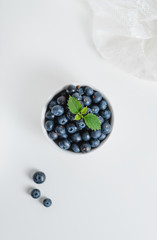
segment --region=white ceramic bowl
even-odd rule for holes
[[[76,153],[72,151],[61,149],[54,141],[50,139],[44,126],[45,118],[45,114],[47,107],[49,103],[55,95],[56,95],[67,87],[67,85],[65,86],[61,89],[59,90],[55,93],[50,96],[49,97],[45,105],[44,106],[42,111],[41,122],[42,129],[44,134],[50,143],[54,145],[61,150],[62,150],[69,153],[76,154],[83,154],[82,152],[78,153]],[[90,152],[87,153],[91,153],[104,145],[112,133],[113,129],[114,122],[114,118],[113,109],[109,101],[105,95],[98,89],[90,85],[90,87],[91,87],[96,91],[100,92],[105,100],[107,101],[109,108],[111,112],[111,118],[110,122],[112,129],[111,133],[108,135],[107,136],[100,144],[97,148],[93,148]],[[83,86],[89,86],[87,85],[80,85]],[[75,84],[76,86],[80,84]],[[73,83],[69,84],[70,85]]]

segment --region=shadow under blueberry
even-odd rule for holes
[[[27,174],[27,175],[29,178],[30,179],[33,181],[33,176],[35,172],[40,171],[37,169],[32,169],[28,171]]]
[[[34,187],[26,187],[25,192],[29,195],[31,196],[31,192],[33,191]]]
[[[43,204],[44,199],[48,198],[45,196],[46,197],[43,196],[39,198],[39,202]]]

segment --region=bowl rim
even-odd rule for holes
[[[59,90],[49,96],[46,102],[43,107],[41,115],[41,127],[44,134],[49,142],[50,143],[54,145],[61,150],[62,150],[66,153],[73,154],[78,154],[76,155],[83,154],[85,153],[79,152],[80,153],[75,153],[75,152],[59,148],[59,147],[54,141],[50,139],[44,126],[45,118],[45,113],[48,105],[50,101],[56,95],[60,92],[66,89],[66,87],[70,85],[81,86],[81,87],[86,86],[90,86],[88,85],[86,85],[70,83],[70,84],[63,86],[62,89]],[[98,147],[94,148],[92,148],[90,152],[87,152],[88,154],[93,152],[97,150],[103,146],[113,133],[113,128],[115,120],[113,109],[112,105],[111,105],[109,100],[108,99],[102,91],[101,91],[97,88],[92,85],[90,85],[94,90],[95,91],[97,91],[101,93],[103,98],[106,100],[108,105],[111,112],[111,120],[110,124],[112,128],[111,133],[102,141]]]

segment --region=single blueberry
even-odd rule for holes
[[[48,112],[47,110],[45,117],[50,120],[53,120],[55,116],[52,114],[51,110],[49,110]]]
[[[87,96],[89,96],[93,95],[93,89],[92,88],[87,86],[88,87],[85,87],[84,91]]]
[[[96,105],[92,105],[94,106],[91,106],[92,113],[94,114],[98,114],[99,110],[99,107]]]
[[[47,198],[43,200],[43,204],[45,207],[49,207],[53,204],[52,203],[51,199]]]
[[[76,132],[77,130],[77,128],[75,124],[74,123],[70,123],[68,124],[67,124],[66,128],[68,132],[68,133],[72,134]]]
[[[105,121],[102,125],[102,132],[106,134],[109,134],[111,132],[112,128],[110,124],[106,121],[106,123]]]
[[[72,144],[71,149],[72,147],[72,149],[75,153],[79,153],[80,151],[80,149],[78,145],[76,144]]]
[[[92,113],[92,109],[88,107],[87,109],[87,113]]]
[[[106,110],[101,112],[101,116],[107,120],[111,118],[111,111],[110,110]]]
[[[82,96],[78,93],[76,92],[72,94],[72,97],[74,97],[79,101],[83,100],[82,99]]]
[[[75,92],[76,90],[76,86],[72,85],[69,85],[66,90],[67,93],[70,94]]]
[[[92,97],[94,103],[97,103],[101,101],[102,100],[102,96],[100,92],[95,92]]]
[[[58,105],[62,105],[66,104],[66,97],[64,96],[59,96],[57,99],[57,103]]]
[[[60,148],[67,150],[70,148],[71,144],[69,140],[68,139],[64,139],[64,140],[59,141],[59,144]]]
[[[99,116],[99,119],[101,124],[104,123],[104,118],[101,116]]]
[[[52,130],[54,126],[54,121],[50,120],[49,120],[45,122],[45,129],[48,131],[52,131]]]
[[[91,137],[90,136],[89,132],[88,131],[84,131],[82,134],[82,137],[83,141],[89,141]]]
[[[83,119],[76,121],[77,128],[80,130],[81,130],[86,127],[86,125],[84,121],[83,120]]]
[[[90,152],[91,148],[91,145],[88,143],[82,143],[80,147],[81,152],[85,153]]]
[[[64,96],[67,97],[67,93],[66,90],[64,90],[60,92],[60,96]]]
[[[100,142],[98,139],[92,139],[90,142],[92,148],[95,148],[99,146]]]
[[[97,130],[95,131],[91,131],[91,134],[90,132],[91,137],[95,139],[100,137],[101,133],[101,130]]]
[[[49,137],[53,140],[56,140],[58,138],[58,134],[57,133],[52,131],[52,132],[49,133]]]
[[[85,94],[84,93],[83,87],[82,89],[79,85],[77,86],[76,87],[76,92],[77,92],[81,95]]]
[[[70,112],[70,110],[68,110],[67,114],[66,112],[66,117],[71,121],[73,121],[75,119],[75,115]]]
[[[68,134],[66,133],[59,135],[59,138],[66,139],[68,138]]]
[[[68,122],[68,118],[64,115],[63,115],[59,117],[58,118],[58,122],[60,125],[64,125]]]
[[[104,133],[103,132],[99,138],[100,141],[104,140],[106,138],[106,134]]]
[[[46,178],[45,174],[42,172],[36,172],[35,174],[34,172],[33,178],[34,182],[38,184],[40,184],[44,182]]]
[[[99,104],[100,111],[101,110],[105,110],[107,106],[107,102],[104,100],[102,100]]]
[[[88,131],[90,131],[91,130],[87,125],[84,129]]]
[[[56,105],[56,101],[55,100],[51,100],[49,104],[49,108],[51,109],[52,107]]]
[[[33,189],[31,193],[31,196],[36,199],[40,197],[41,194],[39,189]]]
[[[89,106],[91,104],[92,100],[89,96],[83,96],[83,102],[85,106]]]
[[[59,126],[56,126],[55,131],[58,135],[62,135],[66,133],[65,127],[61,125],[57,125]]]
[[[77,132],[77,133],[72,134],[71,136],[71,140],[76,143],[80,142],[82,139],[80,133]]]
[[[51,110],[52,114],[56,115],[54,116],[59,116],[63,115],[64,111],[64,108],[63,107],[59,105],[56,105],[52,107]]]

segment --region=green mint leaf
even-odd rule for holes
[[[86,114],[87,112],[87,106],[85,107],[81,110],[81,114]]]
[[[82,110],[82,106],[80,102],[74,97],[69,96],[68,103],[67,104],[69,108],[69,109],[73,114],[77,114]]]
[[[75,114],[75,119],[73,120],[80,120],[81,118],[81,116],[77,114],[76,116]]]
[[[87,114],[85,117],[84,115],[84,120],[87,126],[91,129],[96,131],[97,130],[101,129],[101,126],[99,118],[94,114],[91,113]]]

